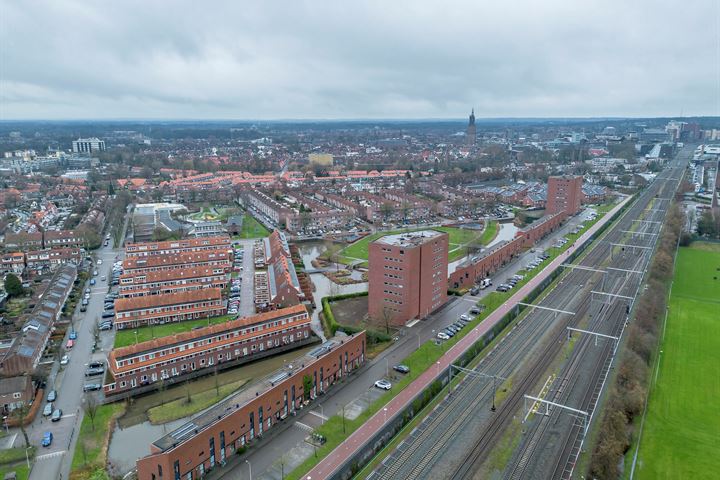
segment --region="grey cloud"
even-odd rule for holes
[[[480,116],[642,116],[684,114],[718,114],[718,78],[716,54],[718,2],[697,0],[690,9],[672,1],[526,1],[502,2],[453,1],[437,2],[405,1],[389,2],[285,1],[141,2],[43,1],[22,3],[2,0],[0,24],[0,117],[10,118],[367,118],[460,117],[473,105]]]

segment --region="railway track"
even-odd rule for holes
[[[497,416],[492,421],[480,434],[477,440],[457,469],[448,478],[458,479],[471,478],[486,458],[491,446],[500,439],[512,415],[517,411],[524,396],[548,369],[561,349],[556,344],[554,348],[548,349],[546,358],[528,372],[524,379],[505,401]],[[612,243],[618,243],[624,232],[630,230],[632,221],[639,218],[642,213],[657,194],[665,192],[665,182],[653,183],[635,202],[615,226],[604,241],[608,248],[600,248],[599,251],[604,251],[612,258]],[[518,478],[522,478],[532,455],[532,450],[523,462],[522,470]],[[589,263],[594,266],[599,264],[598,258],[587,256],[582,263]],[[534,471],[532,478],[543,478]],[[536,446],[541,443],[539,439],[532,443]],[[678,171],[672,170],[676,175]],[[524,456],[520,455],[521,461]]]
[[[538,478],[571,479],[581,447],[586,425],[554,408],[549,418],[544,416],[537,420],[526,436],[514,458],[505,471],[504,479]],[[585,334],[580,340],[581,344],[575,347],[572,359],[566,365],[562,375],[564,382],[551,397],[550,401],[566,404],[572,396],[581,400],[571,406],[586,411],[592,418],[615,354],[614,345],[607,341],[602,344],[599,352],[589,350],[590,343],[595,341]],[[622,333],[626,324],[626,316],[621,302],[615,301],[606,320],[601,323],[596,318],[592,330],[619,337]],[[658,210],[649,212],[648,223],[643,223],[643,228],[630,235],[647,241],[648,246],[655,245],[657,237],[660,231],[660,224],[651,222],[661,222],[665,215]],[[641,285],[639,278],[637,283],[629,285],[625,282],[617,288],[613,287],[610,291],[635,297]],[[549,467],[543,461],[549,456],[547,450],[552,450],[553,438],[557,436],[559,431],[565,432],[560,441],[560,447]],[[638,257],[632,270],[643,271],[649,264],[653,250],[644,250],[648,253]],[[663,181],[658,188],[664,198],[675,192],[677,181]],[[671,169],[668,178],[679,177],[679,169]],[[536,458],[539,452],[543,452],[542,459]],[[563,388],[563,385],[571,385],[570,389]]]

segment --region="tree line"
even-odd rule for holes
[[[634,422],[643,412],[649,386],[650,369],[658,346],[660,325],[665,314],[669,285],[673,275],[674,257],[685,221],[683,213],[677,204],[673,204],[668,214],[650,270],[647,283],[648,287],[639,299],[635,312],[635,320],[628,329],[627,341],[622,350],[615,380],[610,389],[604,415],[601,421],[597,441],[593,450],[590,465],[590,475],[595,478],[618,478],[620,474],[621,459],[631,446]]]

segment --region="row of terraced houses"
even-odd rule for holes
[[[223,315],[227,311],[221,291],[228,285],[232,259],[231,245],[229,236],[212,237],[156,242],[133,243],[126,246],[126,258],[123,263],[123,272],[119,280],[119,297],[115,303],[115,328],[121,329],[168,323]]]
[[[104,388],[106,395],[111,396],[125,393],[132,390],[133,395],[140,393],[140,389],[148,390],[156,388],[160,381],[169,384],[199,375],[210,369],[223,369],[308,343],[311,336],[310,318],[303,304],[225,322],[116,349],[111,352],[108,358],[109,372]]]

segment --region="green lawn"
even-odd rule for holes
[[[253,217],[251,215],[245,214],[243,218],[243,222],[241,231],[239,237],[244,239],[259,238],[265,237],[269,235],[270,231],[261,224]]]
[[[26,457],[25,448],[21,447],[12,448],[0,450],[0,464],[4,465],[7,464],[14,464],[18,462],[26,462]],[[27,453],[30,460],[34,458],[37,447],[31,446]]]
[[[463,247],[469,243],[477,241],[479,243],[486,245],[495,238],[498,230],[498,226],[497,222],[491,222],[488,228],[484,230],[481,234],[476,230],[451,227],[434,227],[430,229],[444,232],[449,235],[449,261],[453,261],[465,255],[466,251]],[[415,228],[407,230],[400,229],[392,231],[380,232],[367,236],[342,249],[338,254],[339,261],[349,263],[354,259],[367,260],[369,255],[368,250],[369,243],[383,236],[388,235],[406,232],[410,232],[428,229],[429,228]]]
[[[78,439],[72,461],[72,469],[71,478],[88,478],[91,471],[98,467],[104,467],[106,462],[106,439],[114,417],[120,415],[124,410],[124,403],[115,403],[98,406],[94,420],[94,428],[89,416],[85,414],[81,425]]]
[[[665,335],[662,341],[657,380],[651,379],[651,392],[646,419],[638,456],[637,479],[716,478],[720,466],[720,419],[716,411],[720,390],[720,377],[717,372],[720,365],[720,252],[705,251],[700,248],[681,248],[678,253],[675,275]]]
[[[29,477],[29,470],[24,459],[23,461],[12,466],[4,465],[0,467],[0,478],[4,478],[6,474],[11,472],[15,472],[17,476],[17,480],[27,480]]]
[[[149,327],[143,327],[135,329],[130,328],[116,331],[114,348],[118,348],[174,334],[188,331],[196,327],[208,326],[208,323],[215,324],[225,322],[234,318],[233,314],[209,318],[171,323]]]
[[[187,403],[187,397],[183,397],[149,409],[147,413],[150,420],[153,424],[162,424],[194,414],[213,405],[234,392],[244,385],[248,380],[244,379],[221,385],[216,392],[215,388],[190,395],[193,402]]]

